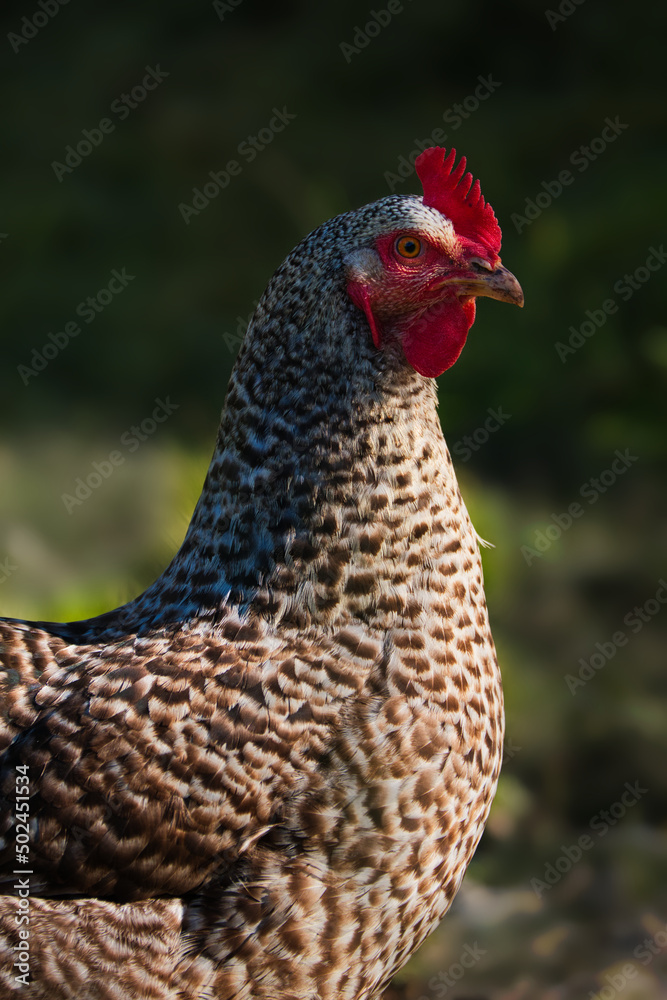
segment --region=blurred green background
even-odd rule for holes
[[[0,479],[0,610],[13,617],[68,619],[96,614],[140,592],[163,569],[184,534],[206,470],[239,334],[273,270],[302,235],[331,216],[387,195],[400,162],[433,136],[465,154],[504,230],[503,259],[525,287],[524,312],[483,300],[462,359],[440,379],[442,421],[477,530],[496,545],[484,553],[488,600],[507,691],[507,760],[489,827],[453,911],[391,987],[392,996],[508,1000],[619,995],[630,1000],[666,997],[667,893],[666,671],[667,597],[667,516],[665,501],[667,333],[661,241],[667,241],[665,5],[563,1],[551,8],[527,2],[446,4],[425,0],[385,3],[162,2],[89,5],[5,3],[1,248],[3,258]],[[186,225],[180,210],[232,158],[242,163],[240,174]],[[238,145],[268,126],[276,107],[296,116],[251,162]],[[115,453],[122,458],[79,505],[64,498]],[[85,139],[85,129],[99,142],[66,172],[66,150]],[[116,296],[105,293],[114,269],[134,276]],[[76,308],[90,296],[103,308],[88,324]],[[643,789],[636,804],[620,807],[626,781]],[[532,882],[559,863],[558,880],[543,891]],[[158,398],[174,410],[163,423],[149,423]],[[485,431],[489,407],[504,414],[499,430]],[[397,192],[418,192],[415,175],[394,184]],[[583,834],[594,844],[568,865]],[[82,329],[61,350],[66,323]],[[489,97],[474,98],[481,79],[492,81]],[[575,502],[581,511],[569,527],[564,512]],[[617,450],[633,459],[611,472]],[[572,176],[559,195],[556,180],[564,169]],[[153,91],[138,92],[149,66]]]

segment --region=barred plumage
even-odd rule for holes
[[[359,1000],[376,996],[446,912],[481,836],[499,772],[503,731],[501,686],[486,611],[478,547],[438,422],[434,382],[418,371],[430,365],[433,335],[448,336],[448,307],[461,311],[482,294],[521,304],[520,288],[492,251],[459,239],[450,220],[415,196],[393,196],[327,222],[296,247],[273,277],[257,308],[231,378],[215,453],[184,544],[164,574],[138,599],[99,618],[71,624],[0,622],[0,660],[6,671],[0,767],[3,896],[0,900],[0,983],[3,997],[121,1000],[137,997],[226,1000]],[[21,945],[14,817],[16,765],[29,765],[30,789],[30,985],[16,981],[15,946]],[[388,264],[382,240],[399,232],[440,255],[436,293],[413,264]]]

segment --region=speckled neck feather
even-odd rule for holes
[[[152,621],[182,620],[183,614],[214,618],[229,603],[243,606],[278,624],[330,626],[355,619],[387,629],[405,609],[399,598],[425,576],[419,553],[436,548],[442,566],[460,562],[459,545],[470,529],[436,411],[435,383],[416,374],[393,344],[380,353],[373,346],[364,317],[345,294],[345,275],[340,263],[343,231],[352,245],[363,220],[355,213],[338,219],[342,237],[336,241],[338,265],[308,253],[320,234],[314,233],[294,250],[273,278],[259,304],[233,372],[215,450],[203,491],[181,550],[165,573],[132,608],[132,613]],[[302,296],[301,288],[317,282],[318,296]],[[385,199],[390,208],[408,199]],[[422,600],[438,599],[425,588]]]
[[[415,373],[389,335],[377,350],[364,316],[346,294],[346,257],[398,225],[430,227],[444,240],[452,224],[417,198],[393,197],[331,221],[303,241],[279,268],[261,299],[233,372],[212,464],[183,546],[162,576],[137,600],[98,618],[71,624],[0,622],[0,661],[6,672],[0,740],[0,873],[7,894],[0,899],[0,993],[11,996],[18,936],[13,815],[17,765],[28,765],[31,785],[31,1000],[175,1000],[371,1000],[445,914],[481,835],[498,778],[503,738],[502,695],[484,599],[479,552],[437,418],[434,382]]]

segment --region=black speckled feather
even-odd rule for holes
[[[457,237],[448,218],[416,197],[394,196],[332,220],[305,239],[278,269],[258,305],[232,375],[212,464],[183,546],[160,578],[140,598],[99,618],[68,624],[0,621],[3,720],[0,735],[0,873],[6,894],[0,900],[0,994],[30,1000],[276,1000],[360,1000],[376,996],[446,912],[481,835],[498,778],[503,736],[502,694],[485,604],[479,552],[437,418],[435,384],[408,364],[396,336],[375,347],[366,318],[347,293],[350,270],[384,233],[408,229],[449,248]],[[14,812],[16,767],[29,765],[31,830],[30,985],[17,985],[12,964],[18,942]]]

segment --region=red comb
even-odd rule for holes
[[[479,180],[474,181],[471,172],[464,174],[467,160],[463,156],[454,170],[456,150],[452,148],[449,153],[443,147],[429,147],[416,158],[415,167],[424,190],[423,203],[440,211],[452,221],[457,234],[482,245],[497,256],[501,243],[501,231],[491,206],[485,202],[481,194]]]

